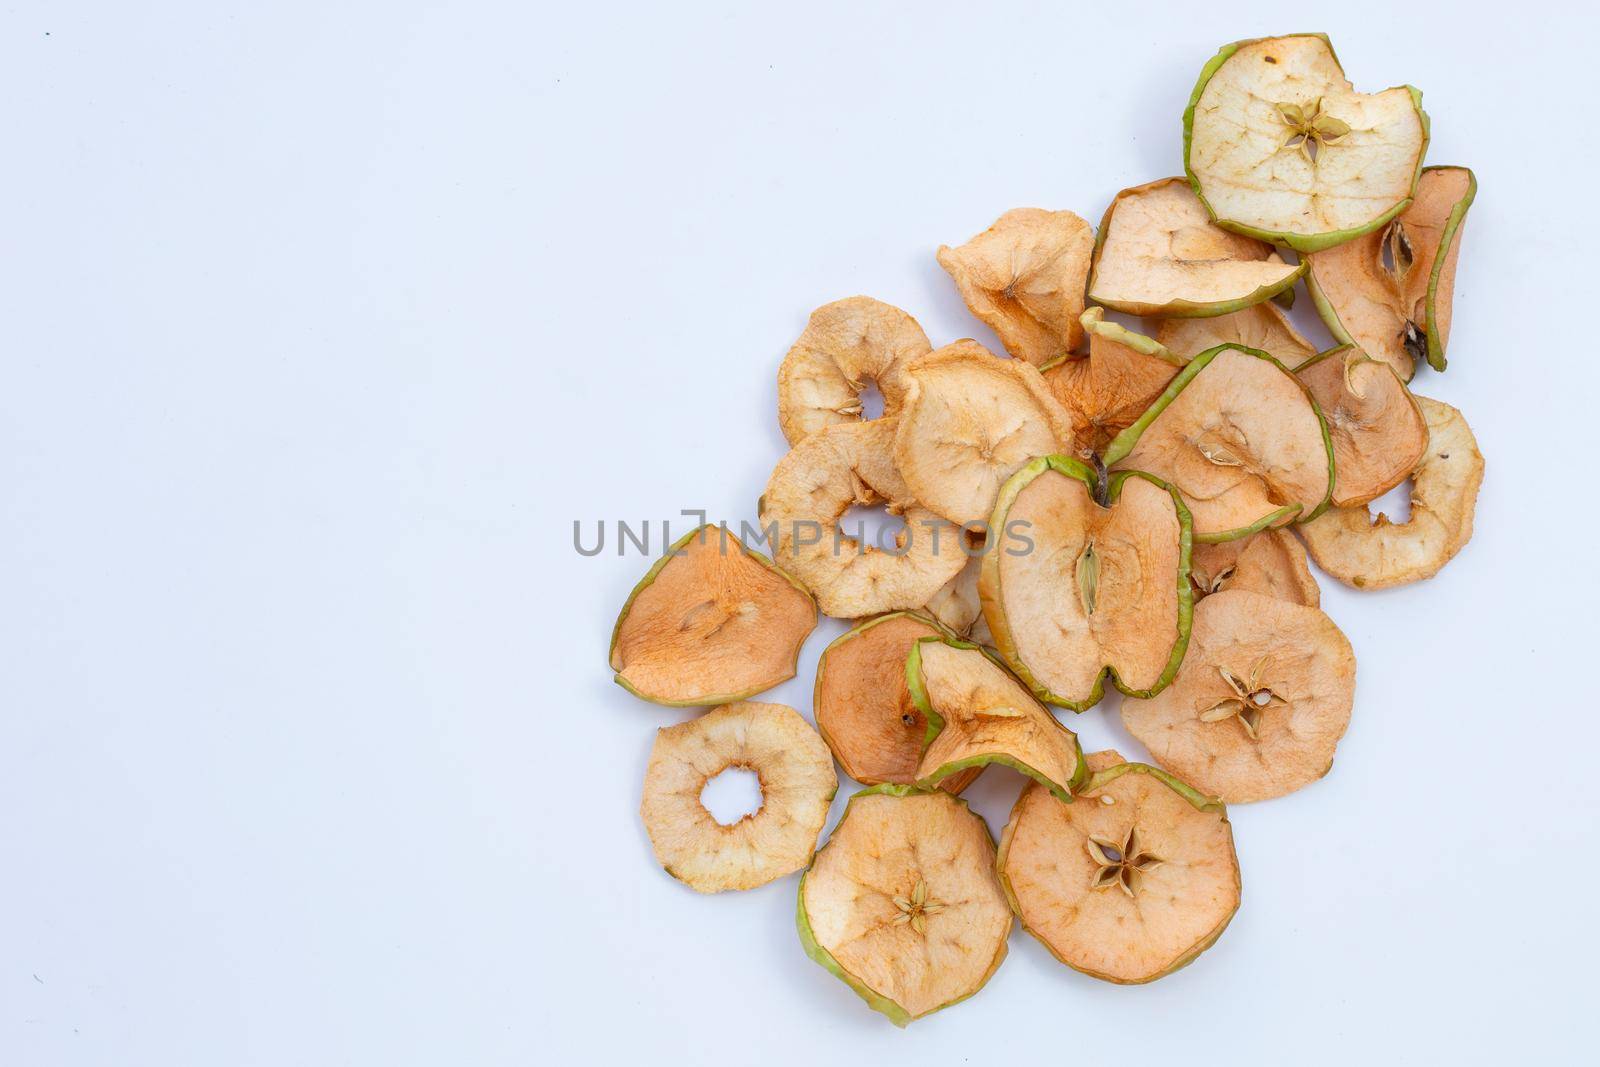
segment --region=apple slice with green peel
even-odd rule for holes
[[[901,1026],[972,996],[984,986],[1003,961],[1013,918],[995,874],[995,846],[984,821],[949,793],[883,784],[855,793],[835,829],[800,882],[795,922],[806,954],[845,983],[871,1007]]]
[[[1094,306],[1085,311],[1080,319],[1089,339],[1088,355],[1070,356],[1041,368],[1045,382],[1071,419],[1074,440],[1079,450],[1101,451],[1117,433],[1133,423],[1162,392],[1185,362],[1150,338],[1104,318],[1104,309]]]
[[[748,702],[722,706],[698,718],[659,730],[646,771],[641,816],[659,863],[676,878],[702,893],[753,888],[808,866],[838,785],[831,754],[820,737],[795,710],[784,705]],[[747,769],[757,774],[762,794],[761,809],[730,824],[720,824],[700,799],[707,781],[729,768]]]
[[[1071,801],[1072,791],[1087,773],[1077,739],[990,652],[974,644],[941,637],[920,638],[911,649],[905,665],[906,682],[914,702],[928,725],[928,741],[917,770],[918,785],[933,787],[960,773],[998,763],[1036,780],[1064,801]]]
[[[923,506],[954,523],[967,524],[987,519],[1001,485],[1010,475],[1035,456],[1072,448],[1071,418],[1052,395],[1036,368],[1025,362],[995,356],[973,340],[962,340],[915,360],[904,369],[907,390],[895,439],[894,460],[913,497]],[[959,561],[963,554],[958,550],[951,554]]]
[[[861,618],[889,611],[919,608],[965,565],[965,557],[956,545],[961,530],[915,503],[892,458],[897,419],[881,418],[866,422],[834,424],[812,434],[791,449],[775,468],[758,507],[764,530],[775,526],[774,555],[778,563],[810,589],[824,614],[842,618]],[[894,548],[864,544],[838,527],[851,506],[880,504],[904,515],[905,525]]]
[[[1308,566],[1306,549],[1299,539],[1287,530],[1279,528],[1260,531],[1247,537],[1227,542],[1195,545],[1192,550],[1190,575],[1197,598],[1232,589],[1252,591],[1293,603],[1314,607],[1320,606],[1320,589]]]
[[[1349,243],[1309,256],[1308,286],[1320,315],[1336,339],[1356,345],[1390,365],[1403,380],[1410,381],[1418,358],[1425,358],[1434,369],[1444,371],[1462,227],[1477,190],[1474,173],[1463,167],[1443,166],[1424,168],[1412,204],[1385,226]]]
[[[1145,414],[1115,438],[1102,457],[1108,467],[1146,471],[1176,488],[1191,511],[1196,541],[1224,541],[1319,514],[1327,505],[1334,478],[1332,445],[1315,401],[1300,381],[1268,354],[1236,345],[1222,345],[1192,359]]]
[[[1122,692],[1153,694],[1173,678],[1186,644],[1192,595],[1189,578],[1190,517],[1183,501],[1171,488],[1150,475],[1124,471],[1102,479],[1086,465],[1071,457],[1051,456],[1035,460],[1012,477],[999,497],[990,528],[1025,533],[1025,540],[1009,538],[985,555],[979,586],[986,619],[1000,655],[1041,700],[1081,711],[1099,702],[1107,675]]]
[[[1378,229],[1406,208],[1414,193],[1428,142],[1428,120],[1418,91],[1407,85],[1368,95],[1354,92],[1325,34],[1304,34],[1242,41],[1227,45],[1203,68],[1184,115],[1185,168],[1194,190],[1218,226],[1307,253],[1329,248]]]
[[[1107,210],[1099,232],[1089,290],[1090,301],[1130,314],[1191,317],[1223,315],[1266,300],[1292,287],[1306,268],[1284,263],[1267,243],[1218,228],[1183,178],[1170,178],[1121,191]]]
[[[1176,357],[1186,363],[1202,352],[1222,344],[1235,344],[1265,352],[1287,367],[1298,367],[1317,355],[1317,349],[1297,331],[1282,310],[1270,303],[1262,303],[1240,311],[1217,317],[1192,319],[1164,319],[1159,324],[1155,338]]]
[[[996,863],[1005,896],[1026,930],[1064,964],[1093,977],[1120,984],[1146,983],[1164,977],[1190,963],[1221,936],[1240,904],[1241,885],[1239,866],[1224,805],[1154,767],[1124,762],[1112,752],[1089,756],[1096,769],[1073,804],[1065,805],[1031,783],[1018,799],[1002,837]]]
[[[630,593],[614,627],[608,658],[617,683],[643,699],[670,706],[709,706],[737,701],[771,688],[794,676],[800,648],[816,624],[816,605],[802,586],[762,554],[751,551],[727,530],[708,524],[686,535],[668,548]]]
[[[812,313],[806,328],[784,358],[778,375],[778,410],[780,427],[791,446],[827,425],[862,420],[861,393],[869,381],[877,386],[883,398],[885,416],[895,415],[901,399],[900,368],[909,360],[931,351],[931,344],[915,319],[900,309],[863,295],[826,304]]]
[[[1327,425],[1334,450],[1336,474],[1332,503],[1335,508],[1365,505],[1403,482],[1420,460],[1428,442],[1428,429],[1416,401],[1388,364],[1376,360],[1351,345],[1322,353],[1295,370],[1317,401]]]
[[[1428,426],[1429,444],[1412,475],[1410,519],[1396,524],[1380,513],[1374,520],[1367,507],[1335,508],[1299,529],[1311,556],[1324,571],[1345,584],[1362,589],[1386,588],[1431,578],[1471,539],[1477,494],[1484,475],[1484,460],[1469,425],[1457,409],[1428,397],[1414,397]]]
[[[1351,717],[1357,666],[1349,641],[1321,610],[1238,589],[1205,597],[1195,608],[1192,644],[1172,686],[1151,700],[1127,700],[1122,705],[1122,719],[1129,732],[1148,747],[1156,762],[1201,790],[1234,804],[1283,796],[1325,776]]]
[[[819,731],[845,772],[862,784],[914,783],[929,731],[927,719],[910,696],[905,667],[908,656],[919,638],[950,636],[938,623],[917,613],[897,612],[862,622],[829,644],[820,657],[814,692],[814,713]],[[957,793],[980,773],[976,770],[944,781],[944,787]]]
[[[1024,208],[1007,211],[987,230],[958,247],[940,246],[937,261],[955,281],[970,312],[996,332],[1007,352],[1036,366],[1072,352],[1082,337],[1078,317],[1084,308],[1085,285],[1094,241],[1094,231],[1084,219],[1069,211]]]

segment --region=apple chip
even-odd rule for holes
[[[1103,491],[1095,473],[1074,458],[1053,456],[1032,461],[1003,488],[992,522],[993,529],[1026,531],[1026,541],[1005,544],[986,555],[979,586],[986,618],[1000,654],[1041,700],[1082,711],[1100,700],[1107,674],[1124,693],[1156,693],[1170,681],[1184,655],[1192,596],[1189,582],[1190,520],[1185,504],[1169,487],[1148,475],[1125,471],[1105,479]]]
[[[1418,91],[1406,85],[1370,95],[1354,93],[1325,35],[1306,34],[1243,41],[1227,45],[1204,67],[1184,115],[1185,168],[1194,189],[1220,227],[1309,253],[1329,248],[1381,227],[1411,203],[1428,141],[1428,124]]]
[[[1084,356],[1068,357],[1042,368],[1042,374],[1050,390],[1069,415],[1077,448],[1099,453],[1117,433],[1133,423],[1161,394],[1184,362],[1152,339],[1104,319],[1104,309],[1094,306],[1085,311],[1080,319],[1089,339],[1089,353]]]
[[[1013,917],[994,873],[995,849],[985,822],[949,793],[882,784],[856,793],[848,802],[844,815],[800,882],[796,921],[806,954],[845,983],[873,1008],[900,1026],[972,996],[987,982],[1004,959]]]
[[[1295,370],[1317,401],[1327,426],[1335,457],[1335,482],[1331,502],[1334,507],[1362,506],[1399,485],[1416,467],[1428,444],[1428,429],[1417,403],[1390,366],[1348,345],[1319,355]]]
[[[1101,225],[1089,290],[1089,300],[1131,314],[1194,317],[1226,314],[1266,300],[1292,287],[1305,267],[1285,263],[1264,242],[1223,230],[1213,223],[1194,192],[1182,178],[1171,178],[1124,190],[1113,201]]]
[[[862,622],[828,645],[819,661],[814,696],[816,726],[846,773],[863,784],[914,782],[929,729],[926,718],[911,697],[906,678],[906,661],[917,639],[947,634],[935,622],[915,613],[898,612]],[[980,772],[976,770],[943,781],[944,787],[957,793]]]
[[[1287,367],[1299,367],[1317,354],[1316,348],[1297,331],[1282,310],[1270,302],[1257,304],[1237,312],[1209,318],[1164,319],[1159,324],[1155,338],[1178,359],[1186,363],[1204,351],[1222,344],[1234,344],[1265,352]]]
[[[1248,590],[1298,604],[1316,607],[1320,605],[1320,589],[1308,566],[1306,550],[1298,538],[1285,529],[1268,529],[1241,539],[1216,544],[1196,544],[1192,550],[1190,575],[1197,598],[1230,589]]]
[[[1124,700],[1121,717],[1130,734],[1145,744],[1158,764],[1201,789],[1233,804],[1284,796],[1322,777],[1329,770],[1337,743],[1349,725],[1357,666],[1349,641],[1328,616],[1318,609],[1236,589],[1206,597],[1196,606],[1190,649],[1171,687],[1150,700]]]
[[[751,551],[725,529],[707,524],[674,543],[637,584],[624,605],[613,630],[609,658],[617,683],[643,699],[674,706],[707,706],[740,700],[768,689],[794,676],[800,648],[816,624],[816,605],[802,587],[761,554]]]
[[[1064,964],[1093,977],[1120,984],[1146,983],[1165,976],[1192,962],[1219,938],[1239,906],[1242,882],[1225,806],[1152,766],[1122,762],[1114,753],[1096,753],[1089,758],[1099,767],[1083,788],[1078,803],[1063,804],[1030,782],[1015,805],[1001,842],[996,864],[1006,897],[1026,930]]]
[[[977,523],[988,518],[1001,484],[1031,458],[1072,447],[1070,420],[1035,368],[1025,362],[997,357],[972,340],[962,340],[915,360],[904,369],[906,392],[895,440],[894,459],[913,497],[931,511],[957,524]]]
[[[1337,508],[1300,528],[1310,554],[1322,569],[1345,584],[1364,589],[1385,588],[1431,578],[1471,540],[1477,494],[1483,478],[1484,461],[1471,430],[1460,411],[1437,400],[1416,396],[1429,432],[1429,444],[1412,476],[1410,520],[1395,524],[1381,513],[1374,520],[1366,507]]]
[[[930,343],[917,321],[900,309],[863,295],[826,304],[813,312],[805,330],[786,355],[778,371],[779,425],[791,446],[827,425],[859,420],[864,416],[860,396],[867,382],[876,384],[884,400],[884,416],[895,415],[901,400],[900,370],[906,361],[931,351]]]
[[[813,592],[822,611],[835,617],[858,618],[889,611],[919,608],[966,564],[957,544],[959,529],[922,507],[909,503],[913,498],[891,459],[896,419],[884,418],[862,423],[842,423],[818,431],[795,445],[774,470],[759,508],[764,529],[775,523],[775,558]],[[905,524],[892,547],[868,545],[844,534],[838,524],[852,506],[885,503],[891,512],[903,512]]]
[[[1149,472],[1177,489],[1192,513],[1195,540],[1221,541],[1319,514],[1327,503],[1333,482],[1333,456],[1325,425],[1313,399],[1298,379],[1265,353],[1226,344],[1199,355],[1180,372],[1148,412],[1115,438],[1102,457],[1106,465]]]
[[[995,332],[1010,355],[1038,366],[1072,351],[1082,337],[1078,317],[1084,308],[1085,285],[1095,235],[1087,222],[1072,212],[1024,208],[1007,211],[990,228],[957,248],[939,247],[937,261],[955,281],[970,311]]]
[[[904,669],[912,698],[928,725],[929,741],[917,769],[918,785],[931,787],[965,771],[999,762],[1037,781],[1068,802],[1073,789],[1086,773],[1076,735],[1061,726],[1044,706],[990,654],[976,645],[940,637],[925,637],[914,643]]]
[[[808,866],[837,788],[832,756],[820,737],[795,710],[784,705],[748,702],[722,706],[698,718],[659,730],[647,767],[641,815],[657,858],[667,872],[703,894],[756,887]],[[707,781],[730,768],[744,768],[757,774],[762,794],[761,809],[730,824],[720,824],[700,799]]]
[[[1387,225],[1351,242],[1309,256],[1308,286],[1320,315],[1337,340],[1355,344],[1391,366],[1402,380],[1411,380],[1418,358],[1426,358],[1435,371],[1445,369],[1457,261],[1464,218],[1476,194],[1476,177],[1466,167],[1426,167],[1418,181],[1415,200]]]
[[[935,593],[925,606],[925,610],[935,620],[959,637],[966,637],[981,614],[981,602],[978,592],[978,578],[981,567],[981,555],[972,555],[961,571]]]

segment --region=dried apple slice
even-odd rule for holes
[[[1317,349],[1297,331],[1284,313],[1272,303],[1261,303],[1237,312],[1211,318],[1163,319],[1158,325],[1156,339],[1178,359],[1186,363],[1204,351],[1222,344],[1235,344],[1265,352],[1287,367],[1298,367],[1317,355]]]
[[[1001,841],[996,863],[1006,897],[1026,930],[1064,964],[1093,977],[1120,984],[1146,983],[1165,976],[1192,962],[1221,936],[1240,904],[1241,876],[1224,805],[1154,767],[1124,762],[1112,752],[1090,756],[1097,768],[1072,805],[1063,804],[1030,783],[1015,805]]]
[[[659,729],[646,771],[641,816],[657,858],[666,871],[701,893],[753,888],[808,866],[838,785],[830,753],[820,737],[795,710],[784,705],[748,702],[725,705],[691,721]],[[760,810],[731,824],[720,824],[700,800],[708,780],[730,768],[743,768],[757,774],[763,798]]]
[[[932,346],[917,321],[900,309],[863,295],[828,303],[812,313],[806,328],[781,363],[778,379],[779,425],[791,446],[828,425],[861,420],[863,413],[860,396],[867,382],[876,384],[884,400],[884,416],[895,415],[901,400],[900,368],[909,360],[931,351]]]
[[[1324,422],[1305,386],[1278,362],[1263,352],[1226,344],[1199,355],[1186,366],[1145,414],[1115,438],[1102,457],[1107,466],[1150,472],[1178,490],[1192,513],[1195,541],[1221,541],[1319,514],[1327,504],[1333,483],[1333,453]]]
[[[1425,167],[1418,182],[1415,200],[1386,226],[1348,243],[1309,256],[1308,286],[1320,315],[1337,340],[1355,344],[1390,365],[1404,381],[1413,377],[1417,359],[1425,357],[1434,369],[1444,371],[1462,226],[1476,193],[1476,178],[1466,167]]]
[[[862,423],[845,423],[829,426],[800,441],[776,466],[759,507],[763,527],[774,530],[776,560],[813,592],[823,613],[842,618],[859,618],[888,611],[918,608],[963,567],[966,558],[956,545],[960,530],[919,505],[908,505],[913,496],[897,471],[892,456],[896,418],[883,418]],[[891,512],[903,512],[905,524],[893,547],[868,545],[844,534],[838,524],[852,506],[885,503]]]
[[[958,574],[938,590],[925,606],[925,611],[937,622],[959,637],[966,637],[981,615],[982,609],[978,591],[978,579],[981,568],[981,554],[973,554]]]
[[[1099,232],[1089,290],[1089,300],[1131,314],[1192,317],[1222,315],[1261,302],[1291,288],[1306,268],[1284,263],[1266,243],[1218,228],[1183,178],[1170,178],[1121,191],[1107,210]]]
[[[1190,576],[1198,598],[1230,589],[1248,590],[1306,606],[1317,607],[1320,603],[1320,589],[1308,566],[1306,549],[1298,538],[1285,529],[1268,529],[1238,540],[1213,544],[1196,544],[1192,550]]]
[[[705,706],[734,702],[771,688],[795,675],[798,652],[816,623],[816,606],[803,587],[762,555],[752,551],[725,529],[708,524],[678,539],[650,569],[629,595],[614,627],[608,658],[617,683],[643,699],[674,706]]]
[[[1422,414],[1408,389],[1386,364],[1349,345],[1322,353],[1295,370],[1317,401],[1327,426],[1334,451],[1336,476],[1331,502],[1335,508],[1364,505],[1403,482],[1420,460],[1428,444],[1428,430]]]
[[[988,652],[976,645],[944,637],[924,637],[913,644],[904,669],[912,699],[928,725],[928,741],[917,770],[918,785],[937,786],[954,775],[996,763],[1012,768],[1039,782],[1063,800],[1070,801],[1073,789],[1087,773],[1076,736],[1058,723],[1044,706]]]
[[[914,361],[905,368],[906,392],[895,440],[894,460],[917,502],[954,523],[976,523],[988,518],[1000,487],[1009,476],[1033,457],[1072,448],[1070,417],[1052,395],[1037,370],[1023,361],[998,358],[973,340],[961,340]]]
[[[1412,476],[1410,520],[1396,524],[1380,513],[1374,521],[1366,507],[1337,508],[1299,529],[1312,557],[1323,570],[1345,584],[1362,589],[1387,588],[1433,577],[1472,537],[1476,498],[1484,475],[1484,460],[1469,426],[1458,409],[1423,396],[1415,397],[1429,430],[1429,444]]]
[[[901,611],[862,622],[829,644],[819,660],[814,696],[814,712],[818,729],[846,773],[863,784],[914,783],[929,729],[927,719],[911,697],[906,678],[906,659],[919,638],[949,635],[937,623],[919,614]],[[974,771],[945,780],[944,787],[957,793],[980,772]]]
[[[1325,34],[1303,34],[1243,41],[1225,46],[1203,69],[1184,115],[1185,170],[1195,191],[1219,226],[1308,253],[1330,248],[1381,227],[1411,203],[1428,141],[1428,121],[1418,91],[1407,85],[1368,95],[1353,92]]]
[[[1131,734],[1146,745],[1157,763],[1202,790],[1230,802],[1250,802],[1286,795],[1322,777],[1329,770],[1337,743],[1349,725],[1357,665],[1349,642],[1326,613],[1249,591],[1231,590],[1206,597],[1195,608],[1191,646],[1172,686],[1152,699],[1123,701],[1122,719]]]
[[[1038,366],[1073,350],[1082,337],[1078,317],[1084,308],[1085,285],[1095,236],[1087,221],[1071,212],[1024,208],[1007,211],[990,228],[958,247],[940,246],[937,261],[955,281],[970,311],[995,332],[1010,355]]]
[[[796,920],[800,939],[808,956],[844,982],[871,1007],[901,1026],[972,996],[985,985],[1004,959],[1013,917],[994,873],[995,848],[985,822],[949,793],[883,784],[854,794],[835,829],[800,882]]]
[[[1031,462],[1008,481],[995,508],[992,529],[1025,532],[1026,540],[1008,541],[985,556],[979,587],[986,618],[1000,655],[1041,700],[1082,711],[1100,700],[1107,675],[1125,693],[1157,692],[1171,680],[1184,654],[1192,595],[1189,581],[1190,519],[1183,501],[1169,487],[1149,475],[1124,471],[1106,479],[1101,499],[1096,474],[1074,458],[1051,455]]]
[[[1071,418],[1074,441],[1079,449],[1099,453],[1117,433],[1133,423],[1158,398],[1185,361],[1172,354],[1165,346],[1117,323],[1105,321],[1103,308],[1088,308],[1080,320],[1090,340],[1087,356],[1068,357],[1040,369],[1047,385]]]

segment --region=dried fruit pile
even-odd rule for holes
[[[723,707],[659,733],[647,772],[641,816],[666,870],[703,893],[752,887],[801,869],[797,922],[805,951],[899,1025],[975,994],[1003,960],[1013,915],[1065,965],[1110,982],[1145,983],[1187,964],[1220,936],[1240,902],[1240,873],[1224,804],[1281,797],[1325,775],[1352,713],[1356,664],[1349,641],[1324,612],[1307,559],[1354,588],[1382,588],[1432,577],[1469,540],[1484,460],[1460,411],[1409,391],[1418,360],[1443,371],[1461,229],[1476,183],[1465,167],[1423,167],[1429,125],[1414,88],[1356,93],[1323,35],[1299,35],[1230,44],[1204,67],[1183,119],[1185,178],[1163,179],[1118,193],[1096,232],[1073,212],[1018,208],[938,260],[1011,358],[966,339],[935,349],[910,314],[863,296],[820,307],[778,370],[778,419],[792,450],[777,464],[758,509],[773,560],[749,550],[724,526],[695,530],[649,571],[621,611],[610,650],[617,681],[647,701]],[[1099,702],[1107,679],[1123,693],[1122,720],[1156,765],[1083,751],[1049,706],[1084,711]],[[793,708],[744,701],[790,677],[818,609],[857,624],[823,652],[815,679],[815,732]],[[999,847],[957,794],[993,763],[1021,772],[1023,785]],[[756,814],[721,825],[699,799],[706,782],[731,766],[758,774],[764,803]],[[1282,312],[1302,278],[1338,347],[1318,353]],[[892,543],[864,544],[840,525],[850,508],[877,504],[905,522]],[[861,784],[824,848],[815,848],[837,785],[834,759]],[[1411,479],[1411,520],[1371,516],[1367,504]],[[883,394],[883,416],[864,419],[862,394],[870,383]],[[1106,313],[1154,319],[1137,328]]]

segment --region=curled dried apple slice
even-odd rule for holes
[[[613,631],[608,658],[618,684],[644,699],[673,706],[707,706],[740,700],[768,689],[793,676],[800,648],[816,624],[816,606],[803,587],[762,555],[752,551],[725,529],[707,524],[674,543],[637,584],[624,605]]]
[[[1185,362],[1161,344],[1121,325],[1104,319],[1104,309],[1095,306],[1084,311],[1081,321],[1090,341],[1088,355],[1065,358],[1040,369],[1046,383],[1071,419],[1074,441],[1079,449],[1099,453],[1118,432],[1132,424],[1160,395]]]
[[[1063,964],[1097,978],[1120,984],[1146,983],[1165,976],[1192,962],[1221,936],[1239,906],[1242,882],[1225,806],[1156,768],[1123,761],[1113,753],[1096,753],[1089,758],[1097,767],[1073,805],[1063,804],[1030,783],[1017,802],[1002,837],[996,863],[1006,897],[1025,928]]]
[[[1345,584],[1364,589],[1387,588],[1433,577],[1471,539],[1477,494],[1484,475],[1484,460],[1469,425],[1457,409],[1428,397],[1414,397],[1426,421],[1430,443],[1412,475],[1410,519],[1396,524],[1380,513],[1374,520],[1367,507],[1335,508],[1299,529],[1312,557],[1323,570]]]
[[[1074,350],[1082,336],[1078,318],[1084,307],[1085,284],[1095,236],[1088,222],[1071,212],[1024,208],[1007,211],[987,230],[958,247],[940,246],[937,261],[955,281],[970,311],[995,332],[1010,355],[1038,366]]]
[[[1322,777],[1329,770],[1338,741],[1349,725],[1357,665],[1348,639],[1322,611],[1238,589],[1205,597],[1195,608],[1193,634],[1187,656],[1171,687],[1150,700],[1124,700],[1121,718],[1131,734],[1146,745],[1157,763],[1200,789],[1231,803],[1264,800],[1288,794]]]
[[[1411,203],[1428,141],[1428,123],[1418,91],[1406,85],[1370,95],[1354,93],[1325,35],[1305,34],[1243,41],[1225,46],[1203,69],[1184,115],[1185,168],[1194,190],[1220,227],[1309,253],[1329,248],[1381,227]]]
[[[988,652],[977,645],[941,637],[919,638],[908,655],[904,672],[912,698],[928,725],[928,743],[917,768],[918,785],[932,787],[968,770],[999,763],[1038,781],[1061,799],[1070,801],[1073,787],[1087,774],[1076,735],[1059,724],[1044,706]]]
[[[1233,589],[1253,591],[1294,603],[1315,607],[1320,605],[1320,589],[1308,566],[1306,549],[1298,538],[1285,529],[1270,529],[1228,542],[1195,545],[1192,550],[1190,577],[1198,597]]]
[[[1223,230],[1212,222],[1204,207],[1183,178],[1169,178],[1120,192],[1106,212],[1100,230],[1089,289],[1089,300],[1131,314],[1174,316],[1211,316],[1229,313],[1268,299],[1291,288],[1306,268],[1284,263],[1265,242]]]
[[[1428,431],[1424,418],[1409,390],[1387,365],[1348,345],[1322,354],[1296,369],[1296,375],[1308,386],[1323,415],[1334,451],[1336,476],[1331,502],[1335,508],[1363,505],[1399,485],[1415,468],[1428,444]]]
[[[1211,318],[1165,319],[1158,324],[1156,339],[1185,364],[1204,351],[1222,344],[1235,344],[1265,352],[1287,367],[1299,367],[1318,354],[1316,348],[1297,331],[1284,313],[1272,303],[1261,303],[1237,312]]]
[[[985,615],[998,652],[1040,699],[1080,711],[1099,701],[1107,675],[1123,692],[1154,693],[1170,682],[1185,651],[1192,594],[1189,581],[1190,521],[1185,504],[1169,487],[1145,473],[1121,472],[1103,479],[1076,459],[1052,455],[1031,462],[1008,481],[996,506],[991,528],[1015,534],[986,555],[979,585]]]
[[[966,564],[957,544],[960,530],[923,507],[908,504],[913,498],[891,459],[896,419],[884,418],[861,423],[839,423],[815,432],[795,446],[776,466],[759,506],[762,526],[772,532],[775,560],[811,590],[824,613],[841,618],[859,618],[888,611],[919,608]],[[868,545],[845,534],[838,524],[850,507],[885,503],[891,512],[903,512],[905,524],[892,545]]]
[[[929,729],[927,719],[911,697],[906,678],[906,662],[914,644],[921,638],[947,635],[935,622],[916,613],[897,612],[862,622],[829,644],[819,660],[814,696],[814,712],[818,729],[846,773],[863,784],[914,783]],[[944,788],[957,793],[980,772],[976,770],[943,781]]]
[[[1476,194],[1476,177],[1466,167],[1425,167],[1418,182],[1414,202],[1388,224],[1356,240],[1309,256],[1308,286],[1320,315],[1337,340],[1355,344],[1390,365],[1403,381],[1412,378],[1418,358],[1425,358],[1436,371],[1445,369],[1456,271],[1463,222]]]
[[[901,400],[900,368],[909,360],[931,351],[931,344],[915,319],[900,309],[863,295],[828,303],[812,313],[806,328],[781,363],[778,379],[778,406],[780,427],[791,446],[825,426],[862,419],[861,394],[867,382],[876,384],[884,400],[884,416],[894,415]]]
[[[1145,414],[1115,438],[1102,457],[1107,466],[1148,472],[1177,488],[1192,514],[1195,540],[1221,541],[1319,514],[1326,505],[1333,485],[1333,452],[1323,420],[1304,385],[1269,355],[1235,345],[1224,345],[1201,354],[1186,366]]]
[[[838,785],[830,752],[819,736],[795,710],[784,705],[749,702],[725,705],[691,721],[659,729],[646,771],[641,816],[657,858],[666,871],[701,893],[753,888],[808,866]],[[700,800],[706,782],[728,768],[742,768],[756,773],[762,793],[761,809],[730,824],[721,824]]]
[[[949,793],[883,784],[854,794],[834,831],[800,882],[796,923],[806,953],[899,1027],[970,997],[988,981],[1005,957],[1012,916],[994,873],[995,848],[985,822]]]
[[[1034,367],[1024,362],[997,357],[972,340],[962,340],[913,361],[905,369],[906,393],[895,438],[894,459],[911,493],[921,505],[956,524],[978,523],[988,518],[1001,484],[1031,458],[1072,447],[1071,421]]]

